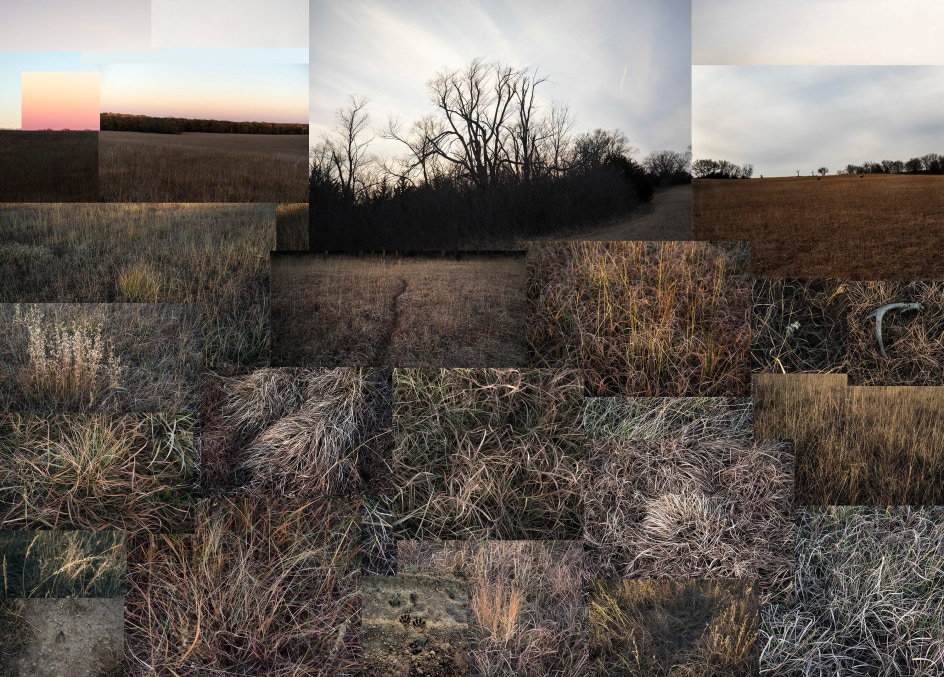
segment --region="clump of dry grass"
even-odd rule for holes
[[[793,455],[790,443],[778,442],[757,443],[743,438],[711,441],[633,441],[593,440],[588,449],[589,480],[585,500],[585,541],[588,545],[591,576],[601,578],[758,578],[760,596],[765,600],[789,594],[793,537]]]
[[[356,504],[329,499],[301,501],[244,500],[207,502],[193,536],[142,536],[134,539],[130,552],[128,591],[126,599],[126,664],[130,675],[167,674],[196,674],[288,677],[302,674],[333,677],[356,674],[356,642],[357,590],[358,580]]]
[[[358,366],[377,365],[413,367],[523,366],[527,360],[525,341],[526,302],[525,297],[526,271],[523,255],[502,253],[489,255],[404,256],[272,255],[272,352],[274,364],[289,366]]]
[[[803,372],[828,373],[843,370],[846,361],[848,300],[849,283],[838,280],[756,279],[753,286],[753,310],[751,316],[751,347],[753,372],[786,373]]]
[[[362,555],[361,568],[363,575],[386,576],[397,576],[398,568],[397,543],[394,537],[394,530],[395,515],[393,511],[392,502],[389,496],[365,496],[361,500],[359,520],[361,527],[361,551]]]
[[[205,389],[201,441],[201,486],[210,493],[230,492],[259,496],[292,496],[343,495],[385,488],[391,438],[391,396],[390,371],[381,369],[278,369],[263,368],[242,376],[212,378]]]
[[[846,376],[808,375],[755,375],[756,432],[757,438],[793,438],[796,449],[796,501],[804,505],[936,505],[944,501],[944,390],[938,387],[846,387]]]
[[[0,521],[4,528],[91,529],[117,529],[154,532],[185,530],[190,518],[193,465],[193,417],[158,414],[130,415],[59,415],[49,418],[32,415],[9,414],[0,416]]]
[[[529,251],[529,305],[528,338],[535,366],[581,368],[589,396],[747,396],[750,382],[750,283],[747,274],[748,244],[744,243],[642,242],[555,242],[534,245]]]
[[[582,528],[582,385],[576,372],[569,370],[456,369],[452,370],[403,369],[394,371],[394,449],[391,475],[399,536],[407,538],[491,538],[514,539],[578,537]]]
[[[587,656],[586,603],[584,597],[585,554],[580,542],[526,541],[399,541],[399,558],[401,569],[413,571],[452,572],[468,579],[471,596],[473,644],[470,653],[470,674],[476,677],[498,677],[511,674],[527,677],[544,677],[548,675],[575,677],[587,674]]]
[[[307,251],[309,247],[309,203],[303,203],[277,204],[276,238],[276,249],[283,251]]]
[[[944,277],[944,267],[938,253],[944,248],[944,232],[939,228],[944,219],[944,176],[900,174],[896,175],[836,176],[817,181],[811,177],[782,177],[759,180],[694,180],[692,226],[695,240],[749,240],[752,244],[751,272],[757,277],[878,279],[939,279]]]
[[[26,603],[25,599],[12,599],[0,598],[0,677],[21,677],[17,664],[20,655],[30,643],[34,634],[33,630],[29,623],[24,617]]]
[[[61,302],[84,303],[132,302],[201,303],[205,361],[208,367],[222,369],[237,365],[260,366],[268,362],[269,327],[268,322],[269,251],[275,246],[275,211],[274,205],[196,204],[21,204],[0,206],[0,299],[11,302]]]
[[[944,664],[944,628],[941,615],[944,608],[944,560],[941,556],[941,544],[944,540],[944,508],[919,509],[912,507],[885,508],[844,506],[800,510],[797,517],[797,603],[763,607],[760,615],[761,674],[775,675],[838,674],[912,675],[923,676],[939,675]]]
[[[588,438],[635,439],[661,439],[750,438],[753,434],[753,420],[751,400],[747,398],[585,398],[584,429]]]
[[[718,675],[748,677],[757,674],[758,664],[757,628],[758,622],[757,602],[753,582],[743,580],[725,581],[640,579],[636,580],[595,580],[590,583],[589,617],[591,675],[623,676],[636,675],[657,677],[675,675],[714,677]]]
[[[848,353],[846,369],[850,385],[862,386],[885,385],[901,385],[924,386],[944,385],[944,282],[860,282],[848,284]],[[881,355],[875,335],[875,319],[866,317],[882,305],[896,302],[921,303],[923,309],[906,311],[892,310],[883,315],[882,336],[887,358]]]
[[[198,313],[191,308],[170,305],[104,304],[0,304],[0,410],[132,412],[154,411],[173,412],[189,408],[195,403],[200,359]]]

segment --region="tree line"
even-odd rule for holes
[[[748,179],[752,177],[753,173],[753,164],[745,164],[740,166],[725,160],[699,159],[692,162],[692,177],[697,178],[730,179]]]
[[[307,135],[309,127],[307,123],[246,122],[208,119],[195,119],[175,117],[156,117],[105,112],[100,115],[100,130],[105,131],[128,131],[169,134],[177,134],[188,132],[294,135]]]
[[[632,157],[638,151],[620,129],[572,133],[577,119],[565,102],[555,101],[543,107],[536,93],[548,79],[534,70],[519,69],[478,58],[462,69],[442,69],[426,84],[432,111],[408,125],[393,117],[381,127],[371,127],[367,96],[350,95],[347,105],[336,111],[336,124],[312,149],[309,187],[312,249],[405,248],[438,248],[539,234],[565,226],[594,222],[651,199],[656,185],[689,180],[690,153],[659,151],[639,163]],[[395,157],[381,157],[371,151],[378,137],[397,143],[402,153]]]
[[[867,161],[861,164],[847,164],[845,168],[837,171],[837,175],[889,174],[944,174],[944,157],[936,153],[931,153],[918,157],[914,157],[906,161],[894,160],[883,160],[879,162]],[[692,162],[691,168],[692,177],[697,178],[728,179],[751,178],[753,173],[753,165],[749,164],[739,166],[727,161],[718,161],[710,159],[699,159]],[[821,167],[814,171],[822,177],[828,175],[830,169]],[[800,175],[799,169],[796,176]],[[815,173],[811,171],[811,177]]]

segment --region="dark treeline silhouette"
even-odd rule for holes
[[[747,164],[739,166],[725,160],[699,159],[694,161],[691,166],[692,176],[696,178],[731,179],[750,179],[753,173],[753,164]]]
[[[313,250],[350,251],[368,249],[438,249],[486,247],[602,221],[652,199],[655,185],[690,180],[687,168],[690,156],[661,150],[665,157],[640,164],[631,158],[635,150],[620,130],[603,130],[571,135],[575,120],[566,104],[556,102],[543,111],[536,102],[535,91],[547,78],[476,58],[464,70],[442,70],[426,84],[434,110],[406,129],[394,118],[379,130],[371,130],[365,97],[352,95],[347,106],[337,111],[337,126],[312,149],[310,180],[310,245]],[[401,145],[405,154],[395,158],[380,158],[370,153],[370,145],[378,136]]]
[[[195,119],[172,117],[154,117],[143,115],[135,115],[105,112],[100,115],[100,130],[105,131],[128,131],[173,134],[188,132],[291,135],[307,135],[309,125],[305,123],[246,122],[204,119]]]
[[[845,169],[846,174],[865,174],[870,173],[899,174],[903,173],[914,174],[933,174],[937,175],[944,174],[944,157],[935,153],[929,153],[920,157],[914,157],[906,161],[894,160],[883,160],[879,162],[867,161],[860,165],[854,164],[848,164]]]

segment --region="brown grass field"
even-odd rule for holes
[[[0,202],[93,202],[99,200],[99,131],[42,131],[0,130]]]
[[[272,361],[279,366],[378,366],[435,367],[520,366],[526,363],[525,328],[526,304],[526,268],[523,255],[464,255],[459,260],[451,257],[272,255]]]
[[[755,376],[755,432],[757,439],[791,439],[795,441],[796,464],[796,501],[798,505],[937,505],[944,502],[944,387],[846,387],[846,375],[802,374],[773,375],[759,374]]]
[[[840,278],[867,280],[941,279],[944,275],[944,176],[883,175],[844,175],[823,178],[795,177],[743,180],[697,180],[693,182],[693,235],[698,240],[750,240],[752,245],[751,270],[757,277]]]
[[[283,203],[277,205],[276,236],[276,249],[282,251],[307,251],[309,247],[309,203]]]
[[[308,135],[212,134],[208,133],[158,134],[133,132],[99,131],[99,172],[101,200],[107,202],[304,202],[308,199]]]

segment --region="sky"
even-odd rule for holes
[[[738,64],[743,65],[871,65],[944,64],[944,3],[939,0],[693,0],[693,63],[704,65]]]
[[[944,101],[944,66],[694,66],[693,70],[693,153],[695,159],[727,160],[738,165],[754,164],[754,177],[806,175],[825,165],[832,175],[849,164],[861,164],[866,161],[906,160],[933,152],[944,153],[944,139],[941,106]]]
[[[404,129],[433,110],[425,84],[444,68],[462,70],[476,57],[534,71],[550,80],[537,88],[538,103],[548,109],[554,100],[566,100],[576,117],[575,132],[620,128],[640,151],[635,157],[639,160],[653,150],[670,149],[684,152],[690,143],[691,0],[605,0],[541,2],[537,0],[507,1],[365,0],[357,2],[314,2],[310,11],[310,117],[312,142],[336,125],[335,111],[347,104],[349,95],[368,96],[371,127],[382,130],[391,116],[401,119]],[[380,154],[402,154],[402,145],[377,139],[370,150]]]
[[[35,73],[23,72],[22,77],[22,130],[40,130],[45,129],[98,130],[100,126],[99,105],[99,73],[67,72],[39,72]]]

